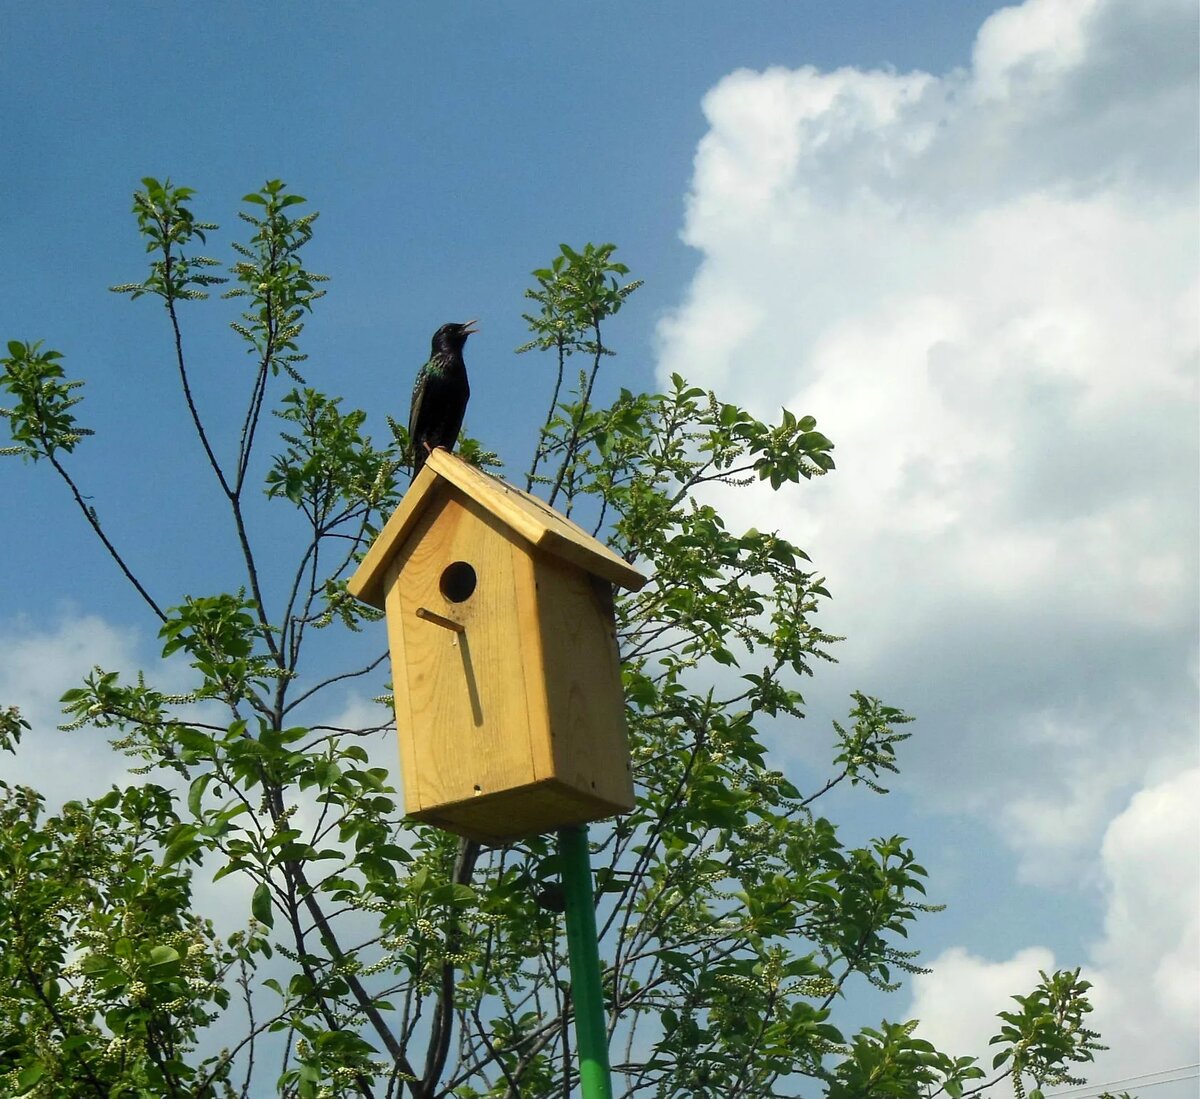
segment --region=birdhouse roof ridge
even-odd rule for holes
[[[648,579],[613,551],[542,500],[470,464],[442,448],[435,449],[347,584],[351,595],[374,606],[383,607],[385,573],[396,552],[405,544],[426,507],[450,487],[456,488],[510,530],[538,549],[559,557],[623,588],[638,591]]]

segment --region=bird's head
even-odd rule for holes
[[[432,340],[432,350],[435,354],[439,352],[446,353],[460,352],[469,336],[478,330],[472,327],[478,322],[474,319],[464,323],[451,323],[443,324],[435,333]]]

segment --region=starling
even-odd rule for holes
[[[413,388],[409,425],[410,443],[412,451],[413,478],[420,472],[430,451],[437,446],[452,450],[458,438],[470,392],[462,351],[468,336],[474,332],[474,320],[462,324],[448,323],[441,326],[433,336],[430,358],[419,371]]]

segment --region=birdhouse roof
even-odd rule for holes
[[[426,507],[451,487],[456,488],[518,536],[540,550],[559,557],[595,575],[629,590],[639,590],[648,579],[607,547],[538,498],[476,468],[445,449],[432,450],[424,466],[347,584],[351,594],[364,602],[383,607],[385,573],[394,556],[409,537]]]

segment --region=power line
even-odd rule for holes
[[[1177,1067],[1118,1079],[1098,1084],[1089,1084],[1076,1088],[1046,1094],[1046,1099],[1096,1099],[1106,1091],[1134,1083],[1139,1089],[1143,1089],[1197,1078],[1200,1074],[1200,1063],[1193,1063]],[[1150,1078],[1167,1076],[1167,1078],[1154,1080]]]
[[[1045,1099],[1054,1099],[1068,1094],[1073,1099],[1098,1099],[1106,1093],[1112,1093],[1113,1088],[1126,1086],[1123,1081],[1119,1081],[1114,1084],[1099,1085],[1099,1090],[1076,1093],[1048,1093]],[[1151,1081],[1134,1085],[1139,1091],[1170,1083],[1183,1082],[1190,1079],[1196,1079],[1200,1074],[1193,1072],[1186,1075]]]
[[[1073,1096],[1080,1092],[1093,1090],[1098,1087],[1110,1087],[1116,1085],[1121,1085],[1170,1073],[1185,1072],[1189,1070],[1200,1069],[1200,1062],[1198,1062],[1161,1070],[1157,1070],[1139,1075],[1129,1076],[1100,1084],[1091,1083],[1067,1090],[1049,1093],[1045,1099],[1056,1099],[1056,1097]]]

